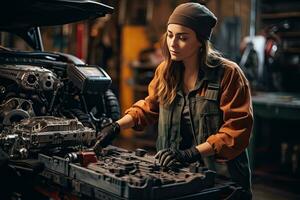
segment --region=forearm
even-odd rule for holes
[[[196,146],[197,149],[200,153],[202,157],[205,157],[210,156],[215,154],[213,147],[207,142],[205,142]]]
[[[115,122],[117,122],[120,126],[121,131],[123,129],[132,128],[134,125],[134,121],[132,116],[128,114],[126,114],[126,115],[122,117],[122,118]]]

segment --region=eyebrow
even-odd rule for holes
[[[185,32],[180,32],[175,34],[176,35],[186,35],[190,33]],[[166,31],[173,34],[173,32],[169,30]]]

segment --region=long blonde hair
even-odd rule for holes
[[[165,60],[165,64],[161,72],[158,76],[159,81],[158,82],[158,93],[157,91],[158,98],[161,104],[166,105],[170,105],[176,97],[177,90],[181,83],[182,75],[184,71],[184,67],[182,61],[173,61],[172,62],[167,43],[167,32],[162,37],[161,42],[161,46],[163,55]],[[198,38],[202,45],[201,50],[199,53],[199,66],[203,66],[214,67],[218,66],[224,59],[220,53],[214,49],[209,41],[204,39]],[[220,61],[216,64],[213,64],[213,60]]]

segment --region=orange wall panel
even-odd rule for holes
[[[121,66],[120,89],[120,94],[121,110],[124,115],[125,110],[129,108],[134,102],[134,95],[132,85],[129,84],[130,79],[132,79],[133,75],[130,65],[131,62],[138,59],[139,54],[142,49],[149,47],[149,41],[147,37],[146,28],[143,26],[124,26],[122,30],[121,45]],[[121,132],[123,136],[128,137],[132,136],[130,130]]]

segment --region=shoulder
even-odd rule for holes
[[[224,58],[222,60],[222,66],[224,70],[222,82],[224,84],[229,84],[230,82],[234,82],[239,85],[244,86],[249,84],[247,79],[244,74],[241,68],[234,62]]]
[[[165,69],[166,62],[164,61],[162,62],[157,66],[155,70],[154,77],[153,77],[151,82],[150,85],[155,85],[159,84],[160,81],[163,73],[164,67]]]

